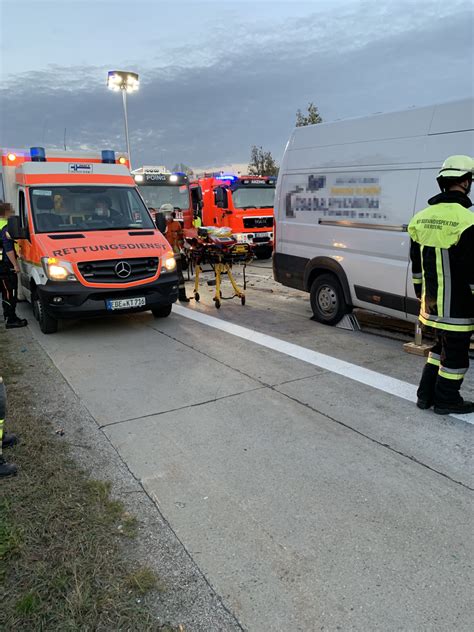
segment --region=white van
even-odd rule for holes
[[[275,280],[287,286],[308,291],[315,320],[334,326],[354,306],[404,319],[416,320],[419,308],[412,286],[409,265],[409,236],[406,229],[413,214],[427,206],[427,200],[439,192],[435,177],[446,157],[456,154],[474,155],[474,99],[460,101],[361,118],[297,128],[293,131],[284,153],[277,184],[275,205],[276,241],[273,264]]]

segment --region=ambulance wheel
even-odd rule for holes
[[[34,314],[39,323],[40,329],[43,334],[49,334],[56,333],[58,329],[58,320],[52,317],[47,313],[42,300],[36,292],[33,299],[33,308]]]
[[[320,275],[313,281],[310,291],[310,301],[315,320],[328,325],[336,325],[349,310],[344,295],[340,282],[335,275],[329,273]]]
[[[196,302],[199,302],[200,300],[200,294],[197,292],[194,293],[194,298]]]
[[[241,305],[244,306],[246,301],[245,296],[241,296]]]
[[[163,318],[168,317],[171,313],[172,309],[172,305],[170,304],[168,305],[163,305],[157,306],[151,309],[153,315],[157,318]]]

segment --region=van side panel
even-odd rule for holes
[[[333,260],[347,280],[350,293],[348,304],[395,316],[412,318],[417,312],[418,303],[412,288],[409,266],[409,238],[406,227],[414,213],[426,206],[428,199],[439,192],[435,176],[447,155],[473,153],[474,141],[473,121],[474,101],[469,99],[464,101],[347,121],[309,126],[295,129],[286,147],[277,184],[276,207],[276,249],[274,257],[274,278],[285,285],[309,291],[313,277],[307,271],[318,261]]]

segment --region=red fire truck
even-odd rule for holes
[[[231,174],[211,173],[206,174],[191,183],[191,192],[198,190],[195,196],[200,202],[202,222],[204,226],[226,226],[232,228],[232,233],[240,242],[249,243],[256,257],[262,259],[270,257],[273,251],[274,229],[274,200],[276,181],[276,176],[236,176]]]

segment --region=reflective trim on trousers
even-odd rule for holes
[[[469,332],[474,331],[474,319],[469,318],[465,319],[448,318],[430,315],[425,313],[420,313],[419,320],[424,324],[433,328],[456,332]]]
[[[440,355],[430,351],[427,359],[427,363],[430,364],[440,367],[440,361],[441,360]]]
[[[463,368],[458,368],[454,369],[442,366],[440,366],[439,375],[448,379],[462,379],[466,373],[468,369],[467,367]]]

